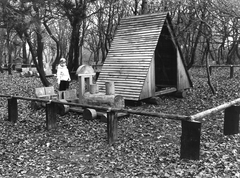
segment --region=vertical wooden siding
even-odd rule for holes
[[[152,97],[148,94],[153,92],[153,87],[148,88],[143,86],[152,86],[155,80],[148,79],[154,74],[149,74],[151,62],[154,60],[154,53],[159,37],[161,33],[162,27],[166,18],[167,13],[160,13],[156,14],[150,14],[130,17],[122,19],[110,48],[110,50],[104,63],[100,74],[97,83],[99,86],[99,90],[103,92],[105,89],[105,82],[110,81],[115,81],[115,93],[124,96],[128,100],[139,100],[146,96],[147,97]],[[146,81],[149,84],[145,84]],[[153,82],[150,85],[149,82]]]

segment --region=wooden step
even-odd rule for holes
[[[175,88],[166,88],[164,89],[163,89],[159,91],[157,91],[155,92],[155,96],[167,94],[172,93],[177,91],[177,89]]]

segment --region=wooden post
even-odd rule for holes
[[[64,115],[68,112],[69,112],[70,107],[68,106],[70,105],[66,105],[58,103],[57,105],[56,103],[56,113],[62,116]],[[61,102],[66,102],[66,103],[68,102],[64,99],[58,100]]]
[[[108,118],[107,120],[107,115],[108,114],[104,113],[100,115],[100,122],[108,123],[107,122]]]
[[[175,92],[174,95],[179,98],[185,98],[186,96],[187,95],[185,90],[179,90]]]
[[[8,99],[8,121],[15,123],[17,121],[18,117],[18,110],[17,99],[12,97]]]
[[[50,130],[56,128],[57,115],[56,114],[56,104],[52,102],[50,102],[46,104],[46,124],[47,130]]]
[[[94,94],[98,93],[98,85],[96,84],[90,84],[90,91],[89,89],[90,94]]]
[[[93,120],[97,118],[97,111],[95,109],[87,108],[85,110],[84,108],[83,114],[83,118],[87,120]]]
[[[209,72],[211,76],[212,74],[212,66],[209,66]]]
[[[232,64],[230,67],[230,78],[233,78],[234,74],[234,68]]]
[[[78,98],[79,96],[79,103],[81,103],[83,99],[83,95],[85,92],[85,77],[80,75],[78,76],[79,88],[79,93],[78,91],[79,95]]]
[[[58,91],[58,97],[59,101],[60,99],[64,99],[64,92],[66,91]]]
[[[224,114],[224,135],[231,135],[239,133],[239,118],[240,110],[240,106],[232,106],[230,107],[225,109]]]
[[[106,91],[106,95],[114,95],[115,93],[115,89],[114,82],[107,82],[105,83]]]
[[[181,143],[180,158],[182,159],[199,160],[200,150],[200,141],[201,127],[201,123],[199,122],[186,121],[182,121],[182,130]]]
[[[107,111],[107,129],[108,139],[108,143],[109,145],[113,145],[114,143],[117,139],[117,121],[116,112],[112,111]]]

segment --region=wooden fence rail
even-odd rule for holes
[[[240,67],[240,65],[209,65],[210,76],[212,73],[212,68],[223,67],[229,67],[230,69],[230,78],[233,78],[234,74],[234,67]]]
[[[5,95],[0,95],[0,97],[6,97],[8,101],[8,120],[12,122],[16,122],[18,118],[18,107],[17,100],[23,100],[43,102],[46,103],[46,126],[48,130],[56,128],[57,116],[56,108],[57,104],[61,104],[84,108],[90,108],[95,109],[99,111],[105,111],[107,114],[107,138],[110,145],[114,144],[118,137],[117,124],[117,112],[155,117],[164,118],[168,119],[181,121],[182,127],[181,143],[180,154],[180,159],[187,159],[198,160],[200,153],[200,144],[201,126],[201,122],[196,120],[223,110],[225,109],[224,122],[224,134],[229,135],[239,133],[239,122],[240,106],[234,106],[240,102],[240,98],[205,111],[189,116],[182,115],[161,113],[145,112],[142,111],[105,107],[88,105],[75,103],[61,102],[57,100],[48,100],[44,99],[23,97],[19,96]]]

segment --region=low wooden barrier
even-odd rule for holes
[[[233,78],[234,74],[234,67],[240,67],[240,65],[209,65],[210,76],[212,73],[212,68],[216,67],[214,68],[221,67],[229,67],[230,69],[230,78]]]
[[[2,95],[0,93],[0,97],[7,97],[8,101],[8,120],[12,122],[16,122],[18,118],[18,111],[17,100],[25,100],[42,102],[46,102],[46,126],[48,130],[56,128],[56,124],[57,118],[56,108],[57,104],[61,104],[78,107],[85,108],[91,108],[100,111],[105,111],[107,114],[107,136],[108,144],[113,145],[118,137],[117,124],[117,120],[116,113],[119,112],[130,114],[142,115],[162,118],[166,119],[175,120],[181,121],[182,127],[181,143],[180,154],[180,159],[186,159],[199,160],[200,150],[201,122],[197,121],[197,120],[220,111],[225,110],[224,121],[224,135],[230,135],[239,133],[239,122],[240,106],[234,106],[240,102],[240,98],[205,111],[189,116],[173,114],[159,113],[146,112],[119,108],[112,108],[97,106],[82,104],[64,102],[60,102],[56,100],[51,100],[35,98],[30,98],[18,96]]]

